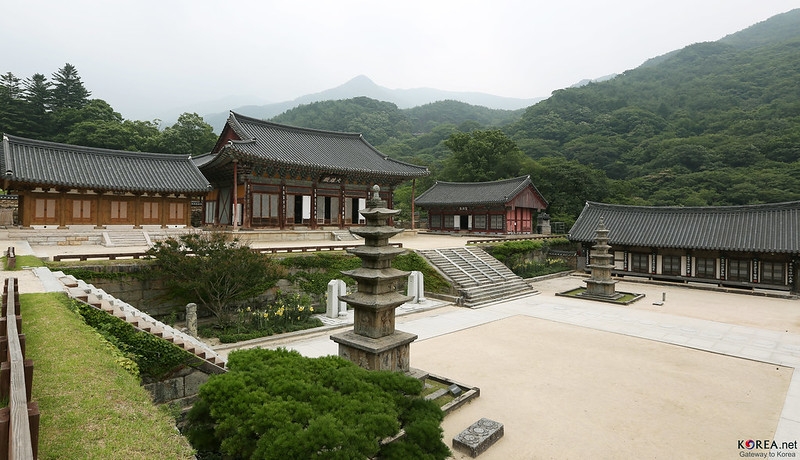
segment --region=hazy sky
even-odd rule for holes
[[[68,61],[76,67],[92,97],[105,100],[126,118],[149,120],[170,109],[234,95],[249,96],[253,103],[278,102],[335,87],[358,75],[366,75],[377,84],[390,88],[433,88],[456,91],[472,91],[519,98],[541,97],[586,78],[594,78],[634,68],[649,58],[702,41],[713,41],[800,5],[800,0],[490,0],[397,0],[223,1],[197,0],[0,0],[0,73],[11,72],[22,79],[38,72],[49,76]]]

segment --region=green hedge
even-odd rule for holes
[[[105,312],[76,300],[71,303],[73,309],[83,317],[86,323],[95,329],[109,342],[118,348],[124,356],[132,360],[137,364],[139,372],[142,378],[156,380],[179,368],[199,364],[199,358],[169,342],[153,335],[137,329],[132,325]]]

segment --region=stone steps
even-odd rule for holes
[[[99,289],[73,277],[57,271],[56,276],[65,287],[69,296],[93,306],[123,320],[139,329],[164,339],[178,346],[200,358],[223,369],[226,364],[225,360],[213,350],[210,346],[195,338],[153,318],[130,305],[119,300]]]
[[[475,307],[486,303],[535,293],[527,283],[504,265],[480,248],[465,247],[461,248],[422,250],[417,252],[423,256],[454,284],[463,297],[463,305],[469,307]]]
[[[360,239],[360,238],[352,233],[348,230],[335,230],[331,231],[334,241],[356,241]]]
[[[121,231],[103,232],[104,240],[103,238],[104,246],[128,247],[129,246],[149,246],[151,245],[149,237],[145,231],[141,230],[133,230],[131,231]]]

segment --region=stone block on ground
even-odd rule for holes
[[[467,454],[474,458],[478,456],[501,438],[504,434],[504,427],[501,423],[485,418],[481,418],[453,438],[452,445],[454,449]]]

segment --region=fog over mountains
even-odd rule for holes
[[[268,119],[300,105],[321,101],[347,99],[364,96],[374,99],[393,103],[401,109],[411,108],[438,101],[447,100],[455,100],[473,105],[486,107],[494,109],[515,110],[528,107],[546,98],[525,99],[505,97],[475,92],[459,92],[425,88],[403,89],[390,89],[378,85],[366,76],[360,75],[339,86],[321,92],[305,95],[290,101],[258,105],[247,105],[220,107],[218,112],[208,113],[202,113],[203,119],[214,128],[215,132],[219,132],[224,124],[230,110],[249,116],[264,119]]]

